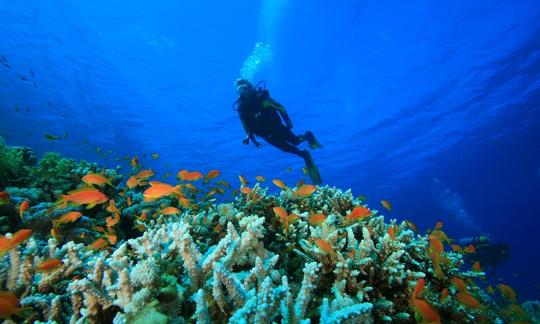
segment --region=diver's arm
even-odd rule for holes
[[[244,145],[250,144],[249,143],[250,139],[256,146],[256,147],[260,148],[262,145],[256,140],[254,135],[252,131],[248,130],[248,128],[243,118],[241,117],[240,117],[242,124],[243,127],[246,133],[246,137],[242,141]]]
[[[292,123],[284,106],[279,103],[272,98],[268,97],[264,102],[263,105],[266,107],[270,107],[276,109],[280,115],[283,120],[285,121],[287,128],[291,129],[293,127]]]

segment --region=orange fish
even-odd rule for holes
[[[252,189],[248,187],[242,187],[240,191],[245,194],[249,194],[248,195],[253,193]]]
[[[186,170],[182,170],[178,172],[177,177],[182,180],[187,181],[196,181],[202,178],[203,177],[202,173],[198,171],[194,171],[190,172]]]
[[[52,228],[50,232],[52,237],[58,242],[60,242],[61,238],[60,232],[56,228]]]
[[[132,204],[132,199],[130,195],[129,197],[128,195],[127,200],[126,202],[128,206],[131,206]]]
[[[300,187],[304,185],[305,183],[304,179],[300,179],[295,185],[296,187]]]
[[[444,288],[442,292],[441,293],[440,300],[439,298],[440,303],[443,303],[446,298],[447,297],[449,293],[449,289],[448,288]]]
[[[59,267],[63,264],[62,260],[56,259],[50,259],[42,262],[36,267],[36,271],[43,272],[50,271],[55,269]]]
[[[3,191],[1,191],[0,194],[0,205],[7,204],[10,202],[10,196],[7,192]]]
[[[131,176],[127,181],[126,186],[131,189],[139,185],[139,181],[133,176]]]
[[[309,222],[311,225],[315,225],[319,226],[326,221],[326,215],[322,214],[323,213],[320,213],[316,214],[312,214],[310,218],[309,217]]]
[[[133,159],[132,157],[131,164],[132,168],[135,169],[139,168],[140,166],[139,158],[138,157],[134,157]]]
[[[106,237],[109,242],[109,244],[114,245],[117,243],[117,236],[114,232],[110,232],[106,234]]]
[[[395,240],[396,233],[397,229],[397,226],[393,225],[395,226],[389,226],[387,231],[389,235],[392,240]]]
[[[456,295],[458,301],[462,304],[469,307],[474,308],[481,308],[481,305],[476,298],[473,297],[470,293],[466,292],[458,292]]]
[[[393,209],[392,205],[391,204],[388,200],[381,200],[381,203],[383,207],[390,211],[394,210]]]
[[[94,185],[101,186],[106,184],[113,187],[113,185],[111,182],[111,180],[101,175],[93,173],[86,174],[88,175],[83,176],[82,180],[85,184],[90,185]]]
[[[19,245],[30,237],[32,233],[32,230],[30,229],[21,229],[14,233],[11,239],[12,244],[15,246]]]
[[[218,181],[216,183],[217,185],[221,185],[227,188],[228,189],[232,188],[231,187],[229,183],[223,180]]]
[[[460,292],[468,292],[468,290],[466,286],[466,284],[461,278],[457,277],[453,277],[451,280],[452,282],[457,288]]]
[[[294,195],[295,194],[299,196],[308,196],[315,192],[317,188],[313,185],[309,184],[301,187],[294,191]]]
[[[278,179],[273,179],[272,181],[275,185],[283,190],[286,190],[288,188],[283,181],[282,181]]]
[[[113,216],[106,217],[106,225],[109,229],[110,228],[114,226],[119,223],[120,219],[120,214],[118,213],[114,213]]]
[[[92,229],[95,231],[104,233],[105,232],[105,228],[101,226],[94,226]]]
[[[161,214],[166,215],[171,215],[180,213],[180,210],[178,208],[174,207],[170,206],[172,207],[168,207],[161,210]]]
[[[425,286],[425,279],[423,278],[419,278],[421,279],[418,279],[412,294],[411,299],[414,300],[422,297],[421,296],[421,295]]]
[[[174,186],[165,183],[154,181],[150,182],[151,187],[146,189],[143,193],[144,200],[145,202],[154,201],[162,197],[167,196],[173,194],[179,197],[183,197],[180,191],[181,187],[180,185]]]
[[[361,206],[356,206],[346,217],[346,219],[351,222],[354,221],[359,220],[357,219],[363,220],[368,217],[371,213],[371,212],[368,208]]]
[[[208,172],[205,176],[206,179],[209,180],[213,179],[219,176],[220,175],[220,171],[218,170],[212,170]]]
[[[55,226],[59,224],[63,224],[73,222],[75,221],[83,215],[81,212],[76,211],[72,211],[63,215],[59,218],[55,220],[53,220],[53,225]]]
[[[93,208],[97,204],[101,204],[107,201],[108,197],[96,189],[92,188],[81,188],[68,192],[68,194],[61,195],[61,197],[58,202],[59,202],[62,208],[66,208],[68,203],[72,203],[78,205],[87,205],[87,209]]]
[[[511,287],[508,285],[503,284],[499,284],[498,287],[501,293],[504,297],[508,299],[514,303],[516,302],[516,294],[512,287]]]
[[[434,229],[437,230],[442,228],[443,226],[443,222],[439,221],[438,221],[435,226]]]
[[[474,262],[472,266],[472,270],[475,272],[481,272],[482,270],[481,271],[481,266],[479,261],[475,261],[477,262]]]
[[[24,311],[28,310],[32,310],[31,309],[30,307],[18,307],[19,305],[18,298],[16,303],[15,303],[11,300],[7,298],[0,298],[0,318],[5,319],[9,319],[12,315],[16,315],[17,316],[22,317]]]
[[[155,173],[151,169],[147,169],[139,172],[135,175],[133,177],[138,180],[145,180],[153,176],[154,176]]]
[[[408,220],[405,220],[405,223],[408,224],[406,225],[414,231],[412,232],[418,233],[417,226],[415,224]]]
[[[465,247],[463,251],[466,253],[467,253],[471,254],[476,252],[475,246],[471,244],[466,247]]]
[[[143,224],[137,224],[133,226],[133,228],[138,230],[138,231],[142,232],[146,230],[146,226]]]
[[[19,300],[18,297],[14,294],[8,291],[0,291],[0,299],[3,299],[11,303],[16,306],[20,305],[19,304]]]
[[[331,244],[324,240],[323,239],[315,238],[314,240],[316,244],[319,248],[320,249],[327,253],[331,255],[334,255],[334,250]]]
[[[88,247],[93,250],[98,250],[103,248],[107,246],[108,243],[107,242],[104,238],[101,237],[97,239]]]
[[[190,205],[190,201],[184,197],[179,197],[179,200],[181,204],[184,208],[189,208]]]
[[[299,216],[293,213],[292,213],[288,215],[283,215],[281,212],[279,215],[279,218],[281,222],[284,226],[286,231],[287,231],[290,224],[295,222],[299,217]]]
[[[281,218],[286,218],[288,215],[287,211],[282,207],[273,207],[273,210],[276,215]]]
[[[137,219],[140,221],[146,221],[147,219],[147,212],[145,211],[143,211],[141,215],[141,217],[140,215]]]
[[[432,262],[434,269],[434,273],[436,278],[442,279],[445,277],[444,272],[443,272],[441,267],[440,266],[440,254],[436,252],[432,251],[429,255],[430,258]]]
[[[265,180],[266,179],[262,176],[259,175],[255,177],[258,182],[264,182]]]
[[[119,215],[120,211],[117,208],[115,204],[114,198],[109,201],[108,208],[107,206],[106,211],[113,213],[118,213]]]
[[[459,253],[463,253],[463,250],[459,245],[453,244],[452,243],[451,247],[453,251]]]
[[[247,185],[248,183],[248,182],[244,176],[242,175],[238,175],[238,177],[242,185]]]
[[[444,251],[444,247],[443,244],[437,237],[430,235],[429,238],[429,243],[431,247],[435,252],[440,254],[441,253]]]
[[[437,311],[430,305],[425,301],[421,299],[417,299],[413,300],[413,306],[415,310],[419,313],[425,323],[441,323],[440,317]]]
[[[24,200],[19,207],[19,212],[20,218],[23,218],[24,213],[30,206],[28,200]]]

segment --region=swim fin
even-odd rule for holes
[[[309,145],[311,149],[322,148],[322,146],[316,139],[314,135],[311,131],[307,131],[305,135],[305,137],[308,141]]]
[[[309,154],[308,158],[305,159],[307,172],[313,184],[317,185],[321,185],[322,184],[322,180],[318,169],[313,160],[311,156]]]

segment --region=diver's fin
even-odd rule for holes
[[[307,131],[305,135],[305,137],[308,141],[309,145],[311,149],[321,148],[323,147],[316,139],[314,135],[311,131]]]
[[[321,185],[322,184],[322,180],[319,171],[310,155],[306,160],[306,166],[307,172],[313,184],[317,185]]]

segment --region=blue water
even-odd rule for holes
[[[236,98],[233,81],[242,74],[255,82],[265,80],[272,96],[286,107],[298,133],[311,129],[325,148],[312,152],[325,183],[368,196],[370,206],[380,209],[380,199],[388,199],[395,207],[387,216],[414,221],[423,230],[441,219],[450,237],[486,234],[495,242],[510,243],[512,257],[488,275],[491,280],[513,284],[521,299],[540,297],[539,259],[540,197],[540,3],[536,1],[414,1],[410,2],[380,1],[181,1],[3,1],[0,7],[0,55],[5,59],[0,67],[0,132],[11,145],[29,145],[40,154],[52,150],[74,158],[83,158],[114,167],[116,157],[139,156],[144,166],[175,174],[181,168],[200,170],[221,169],[225,180],[238,185],[237,175],[279,178],[291,185],[302,177],[302,160],[265,144],[261,149],[241,144],[244,133],[231,104]],[[68,131],[69,137],[58,141],[48,141],[43,134],[63,135]],[[160,153],[160,159],[150,159],[151,153]],[[112,151],[107,158],[99,155]]]

